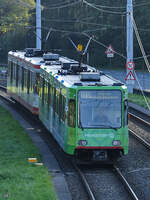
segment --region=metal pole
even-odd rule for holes
[[[36,47],[37,49],[41,49],[41,0],[36,0]]]
[[[131,14],[133,14],[133,4],[132,0],[127,0],[127,28],[126,26],[127,30],[127,50],[126,48],[127,54],[127,63],[132,62],[133,62],[133,25],[132,21]],[[133,93],[133,88],[135,80],[133,80],[132,74],[134,73],[134,69],[130,70],[128,68],[126,69],[127,75],[127,77],[126,84],[128,88],[128,92],[131,93]]]

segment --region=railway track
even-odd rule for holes
[[[142,137],[134,131],[129,128],[129,131],[132,136],[133,136],[141,143],[147,148],[150,150],[150,143],[147,141]],[[129,112],[131,120],[136,120],[138,123],[143,124],[143,127],[147,127],[150,128],[150,122],[147,121],[138,116],[137,116],[134,114],[130,112]],[[149,137],[150,139],[150,134]]]
[[[79,175],[82,182],[83,186],[85,189],[88,195],[88,199],[91,200],[97,200],[96,195],[95,196],[94,191],[92,191],[90,184],[89,184],[87,179],[85,175],[82,171],[76,164],[77,163],[73,162],[73,165],[75,169]],[[111,169],[113,171],[114,171],[121,181],[121,182],[124,186],[128,192],[129,196],[130,194],[131,199],[138,200],[139,200],[139,199],[135,193],[125,177],[121,172],[119,168],[115,165],[113,165]]]
[[[5,86],[1,85],[0,86],[0,90],[5,92],[6,94],[7,88]]]
[[[8,96],[6,92],[6,88],[2,86],[0,86],[0,91],[1,89],[0,93],[0,97],[4,99],[6,101],[10,103],[16,104],[15,103],[15,101],[14,101]]]
[[[130,112],[127,113],[129,114],[131,119],[137,120],[139,122],[144,124],[145,125],[150,127],[150,122],[149,122],[138,116]]]

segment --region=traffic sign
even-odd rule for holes
[[[107,55],[107,57],[114,57],[114,50],[110,44],[109,46],[106,50],[105,52]]]
[[[132,71],[129,71],[129,72],[126,77],[125,80],[136,80],[136,79]]]
[[[130,62],[127,62],[126,66],[129,71],[130,69],[130,71],[134,69],[135,65],[134,62],[128,61]]]
[[[80,44],[78,44],[77,49],[79,49],[77,50],[81,52],[83,48],[84,47]]]

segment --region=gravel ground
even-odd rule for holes
[[[130,200],[131,198],[127,191],[126,190],[124,186],[121,182],[116,173],[110,169],[109,169],[106,167],[105,169],[101,169],[97,171],[98,172],[94,174],[92,173],[87,173],[86,177],[88,178],[88,182],[92,185],[92,190],[94,191],[96,199],[99,200],[103,199],[112,200]]]
[[[134,138],[131,136],[130,135],[129,150],[129,154],[121,159],[118,163],[118,165],[124,175],[127,179],[131,185],[133,189],[139,198],[140,199],[145,200],[149,200],[150,194],[150,153],[148,149],[141,144]]]
[[[149,143],[150,143],[150,132],[149,127],[147,127],[143,125],[137,123],[137,125],[135,122],[129,121],[129,128],[133,131],[135,132],[141,137]]]
[[[81,181],[79,176],[75,173],[71,174],[67,174],[65,177],[68,184],[68,186],[70,190],[72,196],[72,200],[88,200],[88,196],[85,189],[84,189]]]

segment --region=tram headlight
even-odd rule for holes
[[[80,146],[86,146],[88,144],[87,140],[79,140],[78,143]]]
[[[112,143],[113,146],[120,146],[121,145],[121,141],[119,140],[114,140]]]

